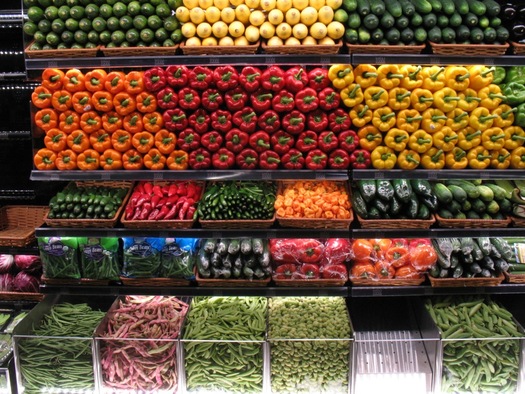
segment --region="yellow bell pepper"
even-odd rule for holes
[[[397,158],[395,154],[394,150],[386,146],[378,146],[372,151],[371,156],[372,166],[377,169],[390,169],[394,168],[397,161]]]
[[[476,108],[477,108],[481,99],[477,96],[477,92],[475,90],[468,88],[458,94],[460,99],[457,104],[457,107],[467,112],[470,112]]]
[[[371,125],[367,125],[359,129],[358,130],[357,134],[359,138],[359,143],[360,147],[370,152],[382,143],[383,139],[383,136],[380,130],[378,130],[375,126]]]
[[[417,88],[412,91],[410,98],[411,102],[413,108],[420,112],[422,112],[428,108],[431,107],[434,99],[432,92],[427,89]]]
[[[413,109],[405,109],[398,112],[396,118],[396,126],[400,129],[404,130],[410,133],[415,131],[419,129],[422,118],[421,114],[417,110]]]
[[[364,90],[364,96],[365,102],[368,107],[373,110],[386,105],[388,101],[389,95],[388,97],[388,92],[384,89],[378,86],[370,86]]]
[[[459,108],[457,108],[451,111],[446,114],[447,117],[446,126],[450,127],[452,130],[457,131],[463,129],[468,126],[468,113]]]
[[[467,151],[480,145],[481,143],[481,136],[482,132],[471,127],[467,127],[458,133],[458,141],[457,146],[466,151]]]
[[[500,169],[505,169],[509,168],[511,161],[511,153],[506,149],[502,148],[502,149],[492,152],[492,158],[491,156],[490,166],[491,168]]]
[[[457,95],[456,91],[448,87],[445,87],[433,93],[434,100],[433,105],[434,107],[439,109],[444,112],[449,112],[453,110],[457,107],[457,102],[461,99]]]
[[[406,147],[408,142],[409,135],[406,131],[396,128],[391,128],[386,134],[384,138],[384,143],[387,147],[391,148],[395,151],[399,152],[403,151]]]
[[[373,111],[372,123],[376,128],[383,132],[387,131],[394,126],[396,122],[395,113],[390,107],[382,107],[377,109]]]
[[[336,64],[329,67],[328,76],[334,88],[341,90],[348,86],[354,82],[354,78],[353,69],[351,65],[347,64]]]
[[[468,160],[466,156],[468,154],[464,150],[458,147],[454,147],[451,151],[446,153],[445,158],[445,164],[446,168],[451,169],[465,169],[468,165]]]
[[[420,164],[420,155],[416,151],[408,149],[404,149],[398,156],[397,161],[397,166],[402,169],[407,170],[411,170],[417,168]]]
[[[360,64],[354,68],[353,73],[354,71],[354,78],[356,83],[360,85],[362,89],[364,89],[375,84],[378,76],[377,70],[375,66],[368,64]]]
[[[494,119],[494,125],[498,127],[505,128],[513,125],[514,121],[514,113],[517,112],[517,107],[511,107],[505,104],[501,104],[491,112],[494,115],[498,115],[498,117]]]
[[[445,72],[445,67],[435,66],[428,66],[423,68],[421,72],[423,77],[423,88],[433,91],[433,92],[443,88],[445,85],[445,79],[446,81],[444,70]]]
[[[482,146],[478,146],[471,149],[467,153],[467,159],[469,163],[469,167],[475,169],[483,169],[487,168],[490,164],[490,160],[491,156],[488,150]]]
[[[516,169],[525,169],[525,146],[521,146],[516,148],[511,151],[510,166],[511,168]]]
[[[500,128],[496,127],[492,127],[483,131],[481,137],[483,147],[488,150],[498,150],[503,148],[505,144],[505,132]]]
[[[480,99],[480,106],[493,110],[497,108],[502,102],[506,97],[503,95],[499,86],[495,84],[491,84],[478,90],[477,95]]]
[[[433,139],[432,141],[432,136],[425,131],[420,129],[413,133],[409,136],[408,147],[412,150],[416,151],[418,153],[424,153],[430,149],[432,145]]]
[[[404,88],[409,90],[413,90],[422,86],[423,82],[423,76],[421,73],[422,67],[419,65],[403,65],[400,67],[400,71],[404,76],[401,82],[400,86]]]
[[[421,164],[423,168],[428,169],[442,169],[445,164],[445,154],[443,150],[432,146],[429,150],[424,153],[421,157]]]
[[[340,96],[343,103],[347,108],[351,108],[359,104],[364,101],[364,95],[360,85],[355,83],[354,83],[344,88],[340,91]]]
[[[483,131],[493,126],[494,120],[497,116],[490,113],[489,109],[482,107],[477,107],[470,113],[469,118],[469,126],[479,130]]]
[[[422,117],[421,128],[428,133],[433,133],[440,130],[445,124],[447,119],[448,119],[442,111],[436,108],[429,108],[422,113]]]
[[[377,69],[378,76],[377,77],[377,83],[383,88],[389,90],[400,85],[401,81],[405,76],[400,72],[399,66],[395,64],[381,64]]]
[[[412,102],[410,100],[411,92],[404,88],[397,87],[390,90],[388,94],[389,94],[388,106],[394,110],[402,110],[408,108]]]
[[[468,88],[470,83],[470,74],[467,68],[462,66],[447,66],[445,72],[446,86],[455,90],[456,91],[462,91]]]
[[[362,127],[372,121],[373,111],[365,104],[361,103],[350,110],[349,115],[353,125],[358,128]]]
[[[493,82],[493,72],[495,71],[495,67],[489,67],[482,65],[473,65],[468,67],[470,75],[469,80],[470,78],[470,88],[471,88],[477,91],[487,86]]]
[[[508,150],[512,150],[518,147],[523,145],[525,141],[525,131],[519,126],[509,126],[503,129],[505,135],[505,141],[504,148]]]
[[[443,126],[440,130],[433,134],[432,133],[433,143],[434,147],[441,149],[445,152],[449,152],[454,148],[458,141],[458,137],[457,133],[447,126]]]

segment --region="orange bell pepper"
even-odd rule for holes
[[[102,69],[95,69],[88,71],[85,75],[85,88],[91,92],[95,92],[104,90],[104,82],[107,75],[106,71]]]
[[[124,83],[125,91],[129,94],[135,95],[140,93],[144,90],[143,73],[142,71],[131,71],[126,74]]]
[[[163,129],[155,134],[155,146],[162,154],[167,155],[174,151],[176,143],[176,135],[168,130]]]
[[[121,92],[114,95],[113,102],[114,108],[117,113],[122,116],[125,116],[136,110],[136,101],[132,96],[125,92]]]
[[[124,117],[123,122],[123,128],[132,134],[134,134],[142,131],[143,127],[142,114],[138,112],[132,112]]]
[[[63,82],[64,72],[59,69],[55,68],[46,68],[42,73],[41,77],[42,81],[42,86],[51,91],[55,91],[61,89],[63,85],[62,80]]]
[[[93,93],[92,100],[93,106],[97,111],[104,112],[108,112],[113,110],[113,96],[110,92],[104,91],[98,91]]]
[[[154,136],[148,132],[145,131],[134,134],[132,138],[132,144],[135,149],[142,154],[146,154],[149,150],[153,148],[154,144]]]
[[[71,132],[80,128],[80,117],[75,111],[68,110],[60,113],[59,118],[59,128],[67,134],[70,134]]]
[[[152,170],[162,170],[165,166],[166,162],[166,158],[165,156],[161,154],[159,150],[155,148],[151,149],[150,149],[144,157],[144,166],[149,169]]]
[[[73,108],[76,112],[80,114],[84,113],[93,109],[91,93],[87,91],[81,91],[75,92],[72,96],[72,102]]]
[[[173,150],[169,155],[166,161],[167,167],[171,170],[184,170],[188,168],[188,164],[189,156],[187,152],[180,150]]]
[[[380,130],[378,130],[375,126],[371,125],[367,125],[359,129],[357,133],[359,138],[359,143],[360,147],[370,152],[374,150],[378,146],[383,142],[383,136]]]
[[[77,157],[77,165],[80,170],[96,170],[99,168],[100,158],[100,154],[93,149],[87,149],[79,154]]]
[[[69,69],[65,74],[62,81],[64,89],[72,93],[81,91],[85,89],[85,77],[83,73],[79,70],[74,68],[75,69]]]
[[[53,94],[50,90],[42,86],[37,86],[34,90],[31,95],[31,100],[34,106],[40,109],[51,107]]]
[[[34,121],[36,126],[46,132],[51,129],[57,127],[58,123],[58,115],[55,110],[49,108],[45,108],[40,110],[35,114]]]
[[[112,148],[118,151],[123,153],[131,149],[132,145],[132,138],[131,134],[127,131],[120,128],[111,134],[111,142]]]
[[[139,170],[143,168],[143,159],[142,155],[138,151],[134,149],[130,149],[124,153],[122,157],[123,163],[123,168],[126,170]]]
[[[145,114],[142,119],[143,127],[145,130],[154,134],[158,132],[164,125],[164,121],[162,115],[158,112],[151,112],[146,114]]]
[[[122,154],[114,149],[106,149],[100,157],[100,161],[99,166],[104,170],[115,170],[122,169],[123,165],[122,158]]]
[[[102,122],[102,126],[107,132],[112,133],[122,128],[122,124],[123,118],[118,114],[114,111],[109,111],[111,112],[104,113],[101,118]]]
[[[125,91],[125,79],[126,77],[124,73],[120,71],[110,71],[104,80],[104,88],[109,92],[113,94],[117,94],[117,93]]]
[[[65,148],[66,146],[67,135],[64,132],[57,128],[51,128],[46,134],[44,138],[44,143],[47,148],[55,152],[59,152]]]
[[[80,153],[90,148],[90,144],[88,135],[81,130],[73,130],[67,137],[66,142],[68,147],[76,153]]]
[[[72,97],[71,93],[65,90],[56,91],[52,94],[51,103],[53,108],[60,112],[66,111],[72,108]]]
[[[67,149],[57,153],[57,157],[55,163],[58,170],[74,170],[78,168],[76,162],[77,158],[77,154],[73,151],[69,149]]]
[[[156,96],[148,92],[144,91],[135,96],[137,110],[142,113],[149,113],[153,112],[157,110],[157,101]]]
[[[54,170],[56,167],[55,161],[57,157],[56,153],[51,150],[47,148],[41,148],[35,153],[33,160],[35,167],[39,170]]]
[[[106,150],[112,148],[112,141],[110,135],[103,129],[99,129],[89,135],[89,140],[92,148],[96,150],[97,152],[102,153]]]
[[[82,114],[80,118],[80,127],[85,133],[89,134],[99,130],[102,126],[102,121],[100,117],[97,112],[93,111],[89,111]]]

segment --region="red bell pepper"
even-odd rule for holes
[[[213,88],[209,88],[202,92],[201,97],[201,104],[203,108],[211,112],[216,110],[220,108],[224,101],[222,94],[218,90]]]
[[[301,263],[298,260],[298,251],[297,242],[302,241],[299,239],[288,239],[285,238],[281,239],[269,239],[269,250],[272,261],[279,266],[285,264],[293,264],[295,265]]]
[[[290,134],[284,131],[280,130],[273,134],[270,139],[271,149],[279,155],[283,155],[291,149],[295,144],[294,137]]]
[[[264,70],[261,77],[261,84],[262,88],[268,91],[279,92],[285,87],[286,83],[284,71],[283,72],[282,68],[276,65],[273,65]]]
[[[311,88],[305,88],[297,93],[295,97],[295,104],[297,109],[303,113],[307,113],[316,110],[319,106],[319,99],[315,90]]]
[[[264,131],[271,134],[275,132],[280,129],[281,124],[279,115],[275,111],[271,110],[267,110],[260,115],[257,120],[257,124],[260,130]]]
[[[270,109],[271,108],[273,95],[272,93],[264,90],[258,90],[250,95],[250,101],[253,108],[256,113],[260,114]]]
[[[233,89],[237,87],[239,83],[239,76],[237,70],[233,66],[229,65],[217,66],[213,72],[213,80],[217,88],[221,91],[225,91]]]
[[[308,129],[313,131],[319,133],[327,129],[329,124],[329,120],[328,116],[324,111],[320,110],[316,110],[309,113],[306,117],[306,124]]]
[[[213,153],[212,158],[212,164],[214,168],[219,169],[228,169],[232,168],[235,164],[235,156],[232,152],[225,148],[220,148],[217,152]]]
[[[347,130],[338,134],[339,147],[349,153],[351,153],[358,147],[359,143],[359,139],[355,131],[351,130]]]
[[[158,91],[156,96],[157,102],[158,107],[162,109],[172,109],[177,107],[178,101],[178,96],[171,87],[166,87]]]
[[[212,86],[213,82],[213,71],[209,68],[205,66],[196,66],[190,70],[189,77],[189,86],[194,89],[201,91],[205,90]]]
[[[332,169],[348,169],[350,165],[350,158],[349,153],[342,149],[336,149],[330,153],[328,163],[328,167]]]
[[[189,152],[197,149],[201,147],[200,140],[200,136],[195,131],[190,128],[188,128],[179,133],[177,140],[177,145],[179,149]]]
[[[286,169],[296,170],[299,169],[303,169],[305,164],[305,159],[302,152],[296,149],[292,148],[286,153],[282,156],[281,160],[282,166]]]
[[[239,78],[239,82],[246,92],[251,93],[256,91],[261,87],[260,80],[261,82],[262,71],[258,67],[250,66],[245,66],[241,71]]]
[[[346,280],[348,277],[347,269],[345,265],[341,264],[336,264],[334,265],[329,265],[321,267],[320,271],[322,279],[335,279]]]
[[[247,133],[236,128],[233,128],[226,134],[225,139],[225,147],[229,150],[234,153],[238,153],[242,151],[248,144],[249,136]]]
[[[327,168],[327,155],[319,149],[309,150],[305,160],[305,165],[307,169],[314,170],[319,170]]]
[[[187,86],[189,82],[189,74],[190,72],[187,66],[181,65],[174,65],[166,67],[165,73],[167,80],[168,85],[174,88],[182,88]]]
[[[412,249],[420,247],[420,246],[429,245],[431,246],[432,244],[429,238],[416,238],[415,239],[411,239],[408,243],[409,250],[410,249]]]
[[[328,111],[333,110],[338,108],[340,104],[340,94],[330,87],[327,87],[318,93],[319,101],[319,108],[323,110]]]
[[[241,110],[245,107],[248,102],[249,97],[242,87],[238,87],[230,90],[225,93],[225,103],[228,110],[233,111]]]
[[[306,264],[315,264],[320,262],[322,254],[323,254],[324,246],[322,242],[316,239],[297,239],[296,242],[297,251],[298,251],[299,262]]]
[[[211,152],[215,152],[219,150],[222,146],[223,140],[223,136],[216,131],[211,131],[202,135],[200,141],[201,145],[209,151]]]
[[[277,112],[289,112],[294,109],[295,105],[294,95],[290,92],[286,90],[283,90],[278,93],[272,98],[272,108]]]
[[[274,170],[278,168],[281,160],[280,161],[280,156],[276,152],[269,150],[262,152],[259,158],[260,162],[259,161],[259,165],[261,169]]]
[[[194,89],[189,87],[185,87],[178,92],[178,103],[180,108],[187,110],[195,110],[199,107],[201,103],[201,99],[199,93]]]
[[[297,139],[295,144],[295,148],[304,153],[308,152],[317,148],[317,135],[315,132],[311,131],[305,131],[300,134]]]
[[[146,91],[152,92],[156,92],[162,89],[166,86],[167,82],[166,77],[164,70],[160,67],[152,67],[144,72],[143,76],[144,84]]]
[[[299,268],[299,270],[294,273],[293,278],[302,279],[316,279],[320,278],[320,276],[319,267],[315,264],[302,264]]]
[[[285,71],[285,75],[286,89],[294,93],[296,93],[303,89],[307,87],[309,82],[308,76],[308,72],[304,68],[300,66],[294,66]]]
[[[350,158],[350,163],[353,169],[363,169],[370,168],[371,164],[371,161],[370,152],[367,151],[363,149],[356,149],[351,153]]]
[[[245,108],[234,113],[232,119],[233,124],[237,126],[241,130],[247,133],[251,133],[255,131],[257,126],[257,115],[251,107],[245,107]]]
[[[189,158],[188,163],[190,168],[198,170],[201,169],[206,169],[211,167],[211,156],[209,152],[202,148],[200,148],[193,151],[189,154]]]
[[[232,116],[230,112],[225,110],[218,110],[213,112],[210,116],[211,120],[211,127],[215,130],[224,133],[228,132],[232,127]]]
[[[349,239],[341,238],[328,238],[324,244],[324,248],[321,260],[321,265],[343,264],[348,261],[352,258],[352,244]]]
[[[351,120],[349,114],[345,110],[341,109],[337,109],[328,115],[329,124],[328,125],[329,129],[337,133],[345,131],[351,129]]]
[[[294,264],[282,264],[275,268],[275,271],[273,275],[273,278],[277,280],[288,279],[292,279],[293,274],[296,272],[297,268],[298,267]]]
[[[328,69],[320,67],[317,67],[309,71],[308,76],[308,86],[319,92],[325,88],[330,86],[330,80],[328,76]]]
[[[178,108],[173,108],[175,109],[170,109],[164,112],[162,116],[164,122],[164,126],[167,130],[172,132],[179,131],[183,130],[188,127],[188,120],[185,113],[182,109]]]
[[[257,168],[259,161],[259,157],[258,153],[254,150],[250,148],[246,148],[237,154],[235,158],[236,164],[240,169],[253,169]]]
[[[293,135],[298,135],[305,130],[306,126],[306,115],[299,111],[295,110],[285,115],[282,121],[282,126],[285,131]]]
[[[339,142],[337,136],[331,131],[324,131],[319,134],[318,141],[318,146],[323,152],[328,153],[338,148]]]
[[[264,131],[258,131],[249,136],[249,142],[248,142],[251,147],[259,153],[261,153],[269,149],[270,149],[270,137],[268,133]]]
[[[211,121],[209,114],[205,110],[201,108],[192,113],[189,118],[189,126],[194,129],[197,133],[202,134],[206,133],[209,130]]]

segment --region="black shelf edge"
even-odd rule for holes
[[[141,170],[135,171],[120,170],[110,171],[96,170],[98,171],[43,171],[33,170],[29,178],[34,181],[57,181],[62,180],[66,181],[77,180],[148,180],[152,181],[169,180],[279,180],[290,179],[345,180],[349,180],[347,171],[333,170],[315,171],[307,170],[217,170],[209,169],[211,170],[195,170],[173,171],[168,170],[158,171]]]
[[[5,81],[20,80],[24,80],[28,77],[27,76],[26,72],[22,71],[18,72],[1,72],[0,75],[0,81]]]
[[[523,170],[517,169],[508,169],[504,170],[494,169],[482,169],[484,170],[468,169],[459,170],[451,169],[429,170],[420,169],[410,170],[394,169],[388,170],[366,169],[353,169],[350,175],[353,180],[362,179],[426,179],[430,180],[449,179],[516,179],[523,177]]]
[[[501,284],[496,286],[474,287],[431,287],[430,285],[414,286],[377,286],[349,287],[349,297],[358,297],[411,296],[427,296],[450,295],[483,294],[521,294],[525,292],[525,285],[519,284]]]
[[[432,65],[474,65],[478,64],[490,66],[512,66],[525,64],[525,56],[508,55],[479,57],[480,56],[457,56],[430,54],[352,54],[351,57],[352,64],[409,64]]]
[[[27,130],[14,130],[10,131],[0,131],[0,140],[4,140],[19,139],[21,138],[26,139],[31,137],[31,131]]]
[[[33,247],[18,247],[4,246],[0,246],[0,254],[22,255],[39,255],[39,250],[37,246],[36,245]]]
[[[470,237],[474,238],[481,237],[525,237],[525,228],[518,228],[511,227],[507,228],[441,228],[419,229],[406,229],[402,228],[396,229],[351,229],[351,238],[431,238]]]

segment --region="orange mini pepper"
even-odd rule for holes
[[[33,160],[35,167],[39,170],[53,170],[56,168],[55,161],[57,157],[56,153],[51,150],[47,148],[41,148],[35,153]]]
[[[131,149],[132,145],[132,138],[131,134],[127,131],[120,128],[111,134],[111,142],[113,149],[123,153]]]
[[[126,74],[124,83],[125,91],[129,94],[135,94],[135,95],[140,93],[144,90],[143,75],[143,71],[131,71]]]
[[[73,103],[72,101],[72,97],[71,93],[65,90],[56,91],[52,94],[51,103],[54,109],[58,111],[63,112],[68,110],[72,108]]]
[[[57,157],[55,163],[58,170],[75,170],[77,167],[76,161],[77,159],[77,154],[73,151],[69,149],[65,149],[57,153]]]
[[[104,113],[101,118],[102,122],[102,126],[107,132],[112,133],[122,128],[122,122],[123,118],[118,114],[114,111],[109,111],[111,112]]]
[[[102,69],[95,69],[88,71],[85,75],[85,89],[91,92],[95,92],[104,90],[104,82],[107,75],[106,71]]]
[[[90,148],[90,144],[88,135],[81,130],[75,130],[68,135],[66,141],[68,147],[76,153],[80,153]]]
[[[188,153],[182,150],[173,150],[169,155],[166,161],[167,167],[171,170],[184,170],[188,168],[188,163],[189,157]]]
[[[37,86],[34,90],[31,95],[31,100],[34,106],[41,109],[51,107],[53,94],[51,91],[43,86]]]
[[[49,108],[45,108],[40,110],[35,114],[34,120],[36,126],[46,132],[51,129],[57,127],[58,123],[58,114],[53,109]]]
[[[62,81],[64,89],[72,93],[81,91],[85,89],[85,77],[83,73],[79,70],[74,68],[75,69],[69,69],[65,74]]]
[[[150,132],[153,133],[157,133],[164,125],[164,121],[162,115],[158,112],[152,112],[145,114],[142,119],[143,126],[145,130]]]
[[[93,109],[92,104],[92,100],[91,93],[87,91],[81,91],[75,92],[72,96],[72,102],[73,108],[77,113],[81,114],[85,112],[89,111]]]
[[[96,111],[89,111],[82,114],[80,118],[80,128],[88,134],[92,133],[102,128],[102,122],[101,118]]]
[[[159,150],[155,148],[153,148],[148,151],[144,157],[144,166],[149,169],[152,170],[162,170],[165,166],[166,162],[166,158],[165,156],[161,154]]]
[[[121,92],[114,95],[113,102],[114,108],[117,113],[122,116],[125,116],[136,110],[136,101],[132,96],[125,92]]]
[[[117,170],[123,168],[122,158],[122,154],[114,149],[107,149],[100,157],[100,167],[104,170]]]
[[[176,143],[176,135],[168,130],[163,129],[155,134],[155,146],[162,154],[167,155],[174,151]]]
[[[66,146],[67,135],[64,132],[57,128],[51,128],[46,134],[44,138],[44,143],[47,148],[55,152],[59,152],[65,148]]]
[[[123,163],[123,168],[126,170],[139,170],[143,168],[143,158],[141,154],[141,153],[134,149],[130,149],[124,153],[122,157]]]
[[[135,98],[136,102],[137,110],[142,113],[150,113],[156,111],[157,107],[157,101],[156,96],[152,94],[144,91],[138,94]]]
[[[107,75],[104,81],[104,86],[107,91],[113,94],[116,94],[125,90],[125,74],[120,71],[110,71]]]
[[[45,68],[41,75],[42,81],[41,85],[52,91],[59,90],[61,89],[63,85],[62,83],[64,75],[64,72],[59,69],[55,68]]]
[[[153,148],[154,144],[154,136],[148,132],[145,131],[134,134],[132,138],[132,144],[135,149],[139,152],[143,154],[147,153],[151,149]]]
[[[66,110],[68,111],[61,112],[59,116],[59,128],[69,135],[72,131],[80,128],[80,116],[75,112],[70,110]]]
[[[140,132],[143,130],[143,125],[142,116],[143,115],[138,112],[132,112],[124,117],[123,121],[123,125],[124,129],[133,134]]]
[[[79,154],[77,157],[77,165],[80,170],[95,170],[99,168],[100,158],[100,154],[93,149],[87,149]]]
[[[92,100],[93,106],[97,111],[104,112],[108,112],[113,110],[113,96],[110,92],[104,91],[98,91],[93,93]]]
[[[96,150],[97,152],[102,153],[106,150],[112,148],[112,142],[111,137],[108,132],[103,129],[99,129],[89,135],[89,140],[92,148]]]

